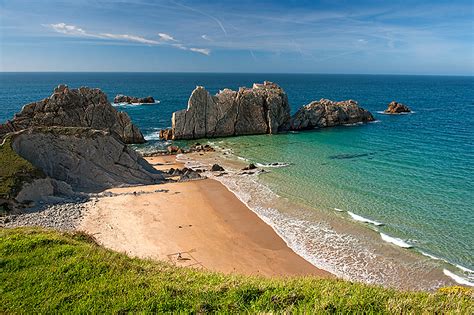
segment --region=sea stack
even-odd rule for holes
[[[363,122],[369,122],[374,120],[374,118],[370,112],[360,107],[356,101],[352,100],[348,100],[339,102],[335,102],[327,99],[322,99],[318,101],[314,101],[309,104],[304,106],[297,111],[291,120],[291,130],[300,130],[330,127],[345,124],[349,124]]]
[[[254,84],[252,88],[240,88],[238,92],[226,88],[212,97],[203,86],[198,86],[192,93],[189,99],[187,109],[175,112],[172,117],[172,131],[161,131],[161,136],[166,139],[193,139],[258,134],[273,134],[279,132],[290,119],[290,109],[286,93],[275,83],[266,81],[262,84]]]
[[[51,96],[40,101],[28,104],[23,107],[20,113],[15,114],[13,119],[0,126],[0,139],[4,137],[7,133],[14,132],[34,127],[86,127],[98,130],[106,130],[117,137],[126,144],[140,143],[144,143],[145,139],[139,129],[132,123],[130,118],[126,113],[117,111],[109,102],[105,93],[98,89],[93,89],[86,87],[82,87],[78,89],[70,89],[65,85],[60,85],[54,89]]]
[[[407,106],[401,103],[395,102],[397,101],[391,101],[393,102],[389,103],[388,108],[383,112],[389,114],[394,114],[407,113],[411,112],[410,108]]]

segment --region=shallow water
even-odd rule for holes
[[[302,217],[312,217],[313,212],[330,217],[335,216],[342,222],[355,222],[375,235],[380,242],[390,241],[393,246],[414,247],[406,251],[417,251],[453,263],[439,266],[473,283],[474,255],[474,182],[473,178],[474,170],[474,77],[406,76],[243,74],[150,74],[50,73],[45,74],[0,74],[0,122],[8,119],[25,104],[49,96],[55,84],[66,83],[73,87],[86,85],[103,89],[111,99],[119,93],[137,96],[151,95],[161,103],[153,105],[121,106],[117,109],[128,112],[150,142],[141,149],[163,146],[163,142],[157,140],[157,130],[169,126],[172,111],[184,108],[191,91],[197,85],[204,85],[213,93],[225,87],[236,88],[259,81],[270,80],[277,82],[287,91],[293,112],[301,105],[323,98],[336,100],[355,99],[362,106],[372,112],[377,119],[374,123],[279,135],[263,135],[211,140],[221,147],[230,148],[236,156],[264,165],[276,162],[288,163],[288,167],[271,167],[269,173],[259,176],[259,182],[292,204],[301,204]],[[392,99],[406,104],[414,110],[414,114],[393,116],[380,113]],[[369,221],[383,224],[377,226]]]

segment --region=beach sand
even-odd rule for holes
[[[110,189],[110,192],[117,194],[111,197],[100,197],[87,213],[79,229],[91,234],[101,244],[108,248],[135,256],[163,260],[179,266],[189,266],[227,273],[272,276],[314,275],[324,277],[332,277],[330,273],[317,268],[292,251],[270,226],[265,223],[222,184],[212,179],[170,183],[156,185]],[[168,169],[172,167],[182,167],[173,156],[146,158],[158,169]]]

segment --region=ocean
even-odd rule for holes
[[[172,112],[186,107],[190,92],[198,85],[204,86],[213,94],[224,88],[236,89],[266,80],[276,82],[287,92],[292,112],[314,100],[324,98],[335,100],[353,99],[375,116],[376,121],[372,123],[277,135],[263,135],[214,139],[208,140],[218,147],[227,149],[236,160],[256,163],[270,171],[259,176],[256,183],[280,198],[280,208],[269,206],[259,214],[303,257],[339,275],[356,280],[364,280],[362,267],[350,271],[350,263],[341,270],[330,265],[337,264],[337,258],[324,257],[322,248],[310,253],[311,235],[320,240],[326,236],[327,246],[340,251],[348,249],[338,245],[344,237],[339,231],[338,237],[332,238],[317,230],[322,219],[334,228],[349,226],[351,231],[358,230],[362,236],[423,258],[422,262],[441,269],[447,277],[468,285],[474,281],[474,77],[365,75],[246,74],[151,73],[0,73],[0,123],[10,119],[23,105],[49,96],[56,85],[64,83],[72,87],[88,86],[100,88],[108,94],[110,102],[117,93],[141,97],[151,95],[161,103],[153,105],[116,106],[118,110],[126,111],[150,142],[138,148],[145,151],[164,147],[166,143],[158,139],[158,130],[169,127]],[[405,115],[386,115],[382,112],[393,99],[412,108],[413,113]],[[285,215],[300,219],[299,234],[295,234],[295,226],[285,221]],[[366,274],[369,282],[380,283],[373,274]],[[284,167],[270,167],[274,162],[284,163]],[[358,249],[351,257],[363,253],[364,249]],[[252,205],[258,209],[259,205],[255,200]]]

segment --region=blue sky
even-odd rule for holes
[[[433,74],[474,75],[474,1],[355,1],[248,1],[132,0],[128,1],[100,0],[51,1],[45,0],[0,0],[0,71],[132,71],[237,72],[406,74]]]

